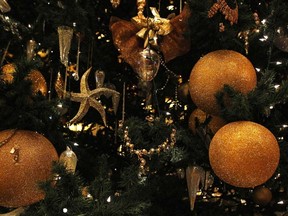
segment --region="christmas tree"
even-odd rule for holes
[[[0,74],[0,215],[41,215],[106,216],[221,215],[288,215],[287,109],[288,85],[286,72],[288,68],[288,3],[284,0],[210,0],[206,1],[100,0],[18,1],[0,0],[1,39],[0,44],[1,69]]]

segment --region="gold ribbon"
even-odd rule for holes
[[[172,30],[173,29],[169,19],[161,18],[156,8],[152,7],[150,7],[151,14],[155,17],[151,18],[147,18],[143,16],[136,16],[132,18],[132,22],[133,22],[141,29],[135,34],[139,37],[144,39],[144,48],[146,48],[149,44],[153,45],[157,45],[157,35],[161,35],[163,36],[169,34]]]

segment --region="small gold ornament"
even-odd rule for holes
[[[107,88],[102,87],[91,90],[90,90],[88,82],[88,77],[92,68],[90,67],[83,75],[81,78],[80,85],[80,93],[67,92],[67,94],[70,94],[70,99],[71,101],[80,102],[80,106],[78,111],[77,114],[68,122],[71,124],[78,122],[85,116],[89,109],[91,107],[97,110],[100,114],[104,124],[106,127],[106,116],[104,107],[102,105],[97,99],[98,98],[102,95],[108,96],[112,96],[112,100],[114,112],[116,114],[120,98],[120,93],[114,90]]]
[[[260,186],[256,187],[253,191],[253,195],[252,197],[254,202],[259,205],[261,206],[265,206],[269,204],[272,199],[272,194],[271,190],[266,187],[262,186]]]
[[[225,182],[236,187],[251,188],[265,183],[274,173],[279,163],[280,155],[280,151],[278,143],[275,137],[268,129],[261,125],[250,121],[238,121],[227,124],[218,130],[212,139],[209,149],[209,158],[212,169],[219,178]]]
[[[63,163],[66,168],[66,170],[70,172],[75,173],[76,168],[77,164],[77,157],[75,153],[67,146],[65,151],[61,153],[60,158],[59,156],[59,161]]]

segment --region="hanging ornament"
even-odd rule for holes
[[[68,59],[70,50],[71,42],[73,35],[73,30],[71,27],[65,26],[59,26],[57,30],[58,31],[59,43],[60,61],[65,67],[65,72],[64,87],[64,91],[63,95],[64,97],[66,96],[67,78]]]
[[[8,4],[6,0],[0,0],[0,9],[2,13],[5,13],[10,11],[11,9],[10,5]]]
[[[26,50],[27,60],[30,61],[34,58],[35,54],[35,50],[37,46],[37,44],[35,40],[31,39],[32,40],[28,40],[26,44]]]
[[[140,54],[139,58],[137,62],[137,67],[135,68],[136,72],[142,81],[150,81],[154,79],[158,72],[160,64],[160,56],[153,50],[148,47],[141,51]]]
[[[64,82],[60,72],[58,72],[57,75],[56,80],[55,78],[54,88],[57,94],[57,95],[60,99],[63,98],[63,92],[64,86]]]
[[[128,21],[112,16],[110,20],[110,25],[109,27],[111,31],[114,44],[119,51],[122,59],[132,67],[135,72],[138,67],[138,61],[141,57],[141,53],[146,46],[151,45],[151,47],[155,46],[157,42],[159,49],[163,54],[165,61],[167,62],[190,51],[190,37],[185,33],[189,32],[188,24],[189,26],[188,20],[190,16],[190,9],[188,5],[186,5],[181,13],[170,20],[161,18],[157,11],[152,8],[152,12],[155,18],[149,18],[149,26],[147,22],[147,18],[143,15],[145,1],[138,1],[138,15],[131,20],[133,21]],[[162,40],[157,41],[159,36]]]
[[[282,27],[277,28],[274,39],[274,45],[280,50],[284,52],[288,52],[288,26],[284,27],[286,28]]]
[[[122,0],[110,0],[110,2],[113,8],[115,9],[120,5],[121,1]]]
[[[209,149],[209,158],[212,169],[219,178],[229,184],[237,187],[250,188],[263,184],[270,178],[271,178],[279,164],[280,154],[279,145],[275,137],[268,129],[261,125],[250,121],[238,121],[227,124],[218,130],[212,139]]]
[[[253,196],[252,194],[253,201],[257,204],[261,206],[265,206],[269,204],[271,202],[272,198],[272,194],[271,190],[266,187],[262,186],[260,186],[256,187],[253,191]]]
[[[149,150],[145,149],[137,149],[135,148],[135,144],[133,144],[131,139],[129,136],[129,131],[127,126],[124,130],[124,139],[126,148],[130,154],[136,154],[140,162],[139,167],[139,175],[141,176],[146,175],[149,171],[149,167],[145,158],[149,157],[150,158],[155,154],[159,154],[163,151],[166,151],[174,147],[176,143],[176,129],[172,129],[171,134],[170,132],[170,137],[168,138],[156,148],[150,148]],[[122,148],[122,145],[118,150],[120,155],[125,155],[125,153]]]
[[[70,50],[71,42],[73,35],[73,30],[71,27],[65,26],[59,26],[57,30],[58,31],[59,41],[59,42],[60,60],[62,64],[66,67],[68,66],[68,57]]]
[[[257,77],[255,69],[251,62],[243,55],[239,53],[232,50],[219,50],[208,53],[198,61],[194,66],[191,72],[189,82],[189,90],[192,101],[196,104],[198,108],[202,110],[208,114],[216,115],[220,115],[220,108],[217,102],[215,95],[217,92],[221,91],[224,85],[228,85],[244,94],[246,94],[253,90],[256,86],[257,82]]]
[[[66,168],[66,170],[70,172],[75,173],[76,168],[77,164],[77,157],[75,153],[67,146],[65,151],[61,153],[60,158],[59,156],[59,161],[63,163]]]
[[[105,78],[105,72],[101,70],[96,70],[95,74],[96,88],[100,88],[103,87],[104,82]]]
[[[200,189],[200,182],[203,186],[204,185],[205,177],[205,171],[202,167],[193,165],[192,166],[188,166],[186,169],[186,178],[189,196],[190,204],[190,208],[192,212],[194,209],[197,193]]]
[[[101,95],[112,95],[114,113],[118,112],[117,111],[120,98],[120,94],[116,91],[111,89],[101,87],[96,89],[90,90],[88,83],[88,77],[92,68],[90,67],[83,75],[81,78],[80,85],[80,93],[74,93],[72,92],[67,94],[70,94],[70,99],[71,101],[80,102],[80,106],[78,111],[76,115],[71,119],[69,123],[72,124],[78,122],[85,116],[88,111],[90,107],[92,107],[98,111],[101,116],[102,119],[105,126],[106,126],[106,119],[105,110],[101,103],[97,100]]]
[[[234,24],[237,24],[238,20],[238,5],[236,0],[234,1],[235,7],[233,10],[227,3],[226,0],[217,0],[217,2],[213,4],[208,12],[208,18],[211,18],[215,16],[218,12],[218,11],[225,16],[225,20],[229,21],[231,26]]]

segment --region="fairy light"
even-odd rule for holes
[[[63,213],[67,213],[68,211],[68,209],[67,208],[63,208]]]
[[[110,203],[111,201],[111,197],[110,195],[107,199],[107,202]]]

